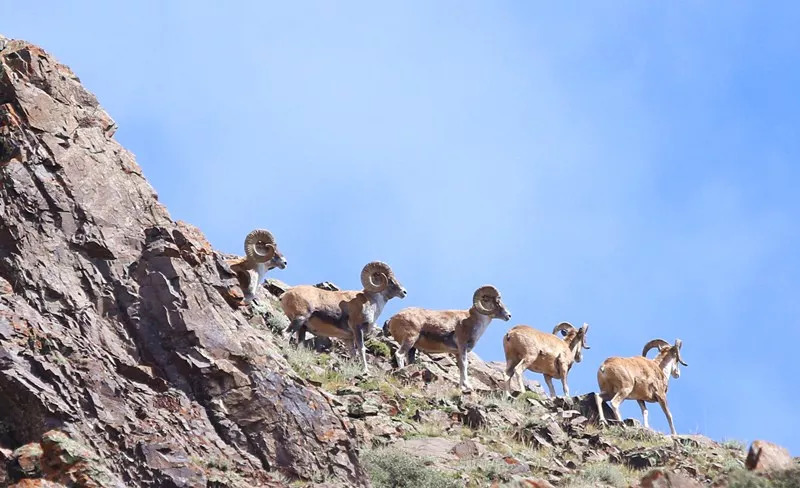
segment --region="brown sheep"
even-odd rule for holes
[[[586,342],[586,335],[588,331],[588,324],[584,324],[581,328],[577,329],[567,322],[562,322],[554,328],[552,334],[542,332],[525,325],[518,325],[505,334],[503,341],[506,359],[506,391],[510,394],[512,381],[515,376],[518,378],[520,387],[524,392],[523,377],[523,371],[528,370],[543,374],[551,396],[556,397],[555,390],[552,383],[552,378],[561,379],[564,396],[569,396],[569,388],[567,382],[567,376],[573,364],[582,360],[582,349],[590,349]],[[557,336],[558,332],[562,332],[563,338]]]
[[[456,354],[460,375],[460,386],[465,393],[471,391],[467,370],[468,366],[467,354],[472,350],[493,318],[499,318],[507,322],[511,316],[503,303],[499,292],[492,286],[483,286],[473,294],[473,306],[467,310],[449,310],[437,311],[418,308],[409,308],[402,310],[388,320],[384,326],[384,331],[400,343],[400,347],[395,356],[399,368],[405,367],[406,354],[412,362],[416,349],[431,353],[451,353]]]
[[[256,289],[263,280],[268,270],[275,268],[285,269],[288,263],[284,256],[278,249],[272,234],[264,229],[257,229],[252,231],[246,236],[244,245],[246,257],[227,260],[227,263],[236,274],[244,294],[244,305],[250,304],[255,299]]]
[[[290,320],[289,333],[297,332],[298,344],[302,344],[307,330],[318,336],[338,338],[350,342],[354,355],[359,354],[365,374],[368,370],[364,338],[379,316],[388,300],[395,297],[404,298],[407,294],[387,264],[380,262],[371,262],[362,269],[361,279],[364,289],[360,291],[329,291],[310,286],[299,286],[291,288],[281,296],[281,305],[285,313]]]
[[[654,339],[645,345],[641,357],[612,357],[605,360],[598,370],[597,376],[600,392],[595,396],[601,423],[607,423],[602,408],[602,401],[610,401],[618,421],[622,418],[619,409],[620,404],[626,399],[636,399],[641,409],[644,427],[649,428],[647,408],[645,402],[658,402],[667,418],[672,435],[676,435],[672,416],[669,410],[666,397],[669,377],[680,378],[679,365],[688,366],[682,359],[680,353],[682,341],[677,338],[673,346],[662,339]],[[645,357],[651,348],[658,348],[659,352],[653,360]]]

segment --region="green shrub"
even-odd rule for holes
[[[800,488],[800,469],[793,469],[787,471],[776,473],[771,473],[769,479],[758,475],[752,472],[744,470],[740,470],[730,474],[728,488]]]
[[[505,463],[502,459],[495,459],[491,460],[485,459],[466,461],[459,465],[459,469],[468,472],[470,480],[466,487],[473,488],[491,486],[493,482],[506,481],[508,477],[506,474],[509,470],[509,465]]]
[[[266,298],[251,305],[251,309],[253,314],[262,316],[269,330],[274,334],[281,335],[288,326],[290,322],[287,316],[283,312],[279,301],[270,297]]]
[[[629,486],[637,477],[637,474],[624,466],[607,463],[595,463],[584,466],[581,471],[568,477],[564,486],[571,488],[585,488],[594,487],[601,483],[615,487],[622,488]]]
[[[531,391],[526,390],[518,395],[515,400],[518,402],[526,402],[529,398],[540,402],[545,398],[538,393]]]
[[[669,446],[674,442],[670,438],[658,432],[642,427],[628,427],[617,425],[613,425],[603,430],[603,435],[610,443],[623,450],[640,447],[648,447]]]
[[[373,355],[383,357],[387,359],[391,359],[391,348],[386,344],[376,339],[369,339],[365,344],[367,350],[371,352]]]
[[[722,447],[727,448],[725,449],[740,451],[744,451],[746,448],[745,444],[741,441],[733,439],[728,439],[722,442]]]
[[[392,448],[383,448],[370,451],[363,454],[362,459],[374,488],[457,488],[461,485],[452,477],[443,472],[437,470],[426,465],[425,460]]]

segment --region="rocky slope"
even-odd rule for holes
[[[422,355],[418,364],[394,373],[388,359],[394,343],[379,336],[369,341],[374,374],[364,378],[335,344],[316,344],[327,353],[292,347],[280,332],[287,322],[275,305],[283,285],[272,281],[260,290],[258,304],[241,308],[237,277],[195,227],[172,220],[130,154],[113,139],[115,124],[73,73],[35,45],[0,38],[0,392],[0,486],[163,486],[167,487],[324,485],[361,486],[482,486],[507,483],[539,486],[627,486],[658,467],[641,486],[689,486],[690,480],[711,484],[741,470],[746,457],[741,445],[719,444],[698,436],[665,437],[636,427],[600,429],[594,425],[591,397],[548,401],[534,382],[519,398],[510,401],[495,393],[503,375],[497,366],[473,359],[470,372],[479,385],[475,394],[462,398],[455,389],[457,374],[451,357]],[[769,450],[753,464],[763,466],[771,459],[780,470],[795,462]]]
[[[474,353],[469,365],[476,392],[470,395],[459,394],[456,361],[448,355],[419,355],[418,363],[396,371],[390,360],[398,345],[377,331],[368,343],[371,374],[363,377],[357,364],[350,361],[342,345],[309,343],[302,349],[283,341],[282,350],[297,376],[325,391],[335,411],[350,419],[357,442],[362,448],[362,460],[374,485],[382,487],[410,486],[453,487],[463,486],[602,487],[697,487],[707,485],[738,487],[800,487],[800,471],[785,471],[798,465],[786,452],[767,443],[761,460],[747,459],[743,444],[735,442],[718,443],[700,435],[667,436],[641,427],[635,419],[600,429],[593,394],[568,398],[548,399],[537,382],[526,381],[526,391],[512,399],[502,394],[503,364],[482,362]],[[277,299],[285,285],[271,279],[260,293],[259,303],[246,312],[254,327],[271,329],[278,335],[287,321],[277,308]],[[775,482],[750,473],[744,468],[748,463],[750,468],[771,469]],[[614,418],[607,405],[606,417]]]

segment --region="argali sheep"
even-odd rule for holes
[[[645,402],[658,402],[667,418],[672,435],[676,435],[672,416],[669,410],[666,398],[670,376],[677,379],[680,375],[679,365],[688,366],[682,359],[680,353],[682,341],[678,338],[672,346],[662,338],[649,341],[645,346],[641,356],[623,358],[619,357],[612,357],[605,360],[598,370],[597,377],[600,390],[596,400],[601,422],[606,423],[602,408],[602,401],[609,401],[618,420],[622,419],[619,408],[620,404],[626,399],[636,399],[641,409],[644,426],[649,429],[647,408]],[[654,359],[649,359],[645,356],[653,348],[658,348],[658,353]]]
[[[460,375],[460,386],[465,393],[471,391],[471,387],[468,376],[468,354],[474,347],[493,318],[497,318],[507,321],[512,317],[502,301],[500,294],[494,286],[482,286],[473,293],[473,306],[467,310],[447,310],[439,311],[416,308],[409,308],[402,310],[388,320],[384,325],[384,333],[389,334],[401,345],[395,356],[398,368],[404,368],[406,356],[413,362],[416,349],[431,353],[451,353],[456,354]]]
[[[403,298],[408,294],[387,264],[375,261],[366,265],[361,272],[362,291],[329,291],[310,286],[297,286],[290,289],[282,295],[280,300],[283,310],[291,322],[287,331],[291,333],[296,332],[299,346],[303,343],[307,331],[319,336],[338,338],[350,342],[354,356],[358,352],[365,374],[368,370],[366,358],[365,336],[378,318],[389,299],[396,297]]]
[[[244,295],[244,305],[250,304],[255,298],[257,287],[263,280],[268,270],[275,268],[286,269],[287,261],[279,250],[271,233],[265,229],[257,229],[252,231],[246,236],[244,245],[246,257],[227,260],[228,265],[236,274]]]
[[[525,325],[518,325],[507,332],[504,337],[503,342],[506,360],[506,390],[510,395],[513,377],[518,377],[520,387],[524,392],[523,375],[524,371],[528,370],[543,374],[551,396],[556,396],[552,381],[553,377],[561,380],[565,397],[569,395],[569,388],[567,382],[567,376],[573,364],[582,360],[582,349],[590,349],[586,342],[588,327],[586,323],[578,330],[568,322],[562,322],[556,326],[550,334],[537,330]],[[559,332],[563,333],[563,338],[557,337]]]

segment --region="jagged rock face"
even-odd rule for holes
[[[313,480],[332,479],[351,485],[368,485],[348,432],[349,427],[317,390],[289,378],[285,362],[266,333],[251,326],[225,299],[236,277],[196,229],[172,221],[130,153],[113,140],[115,124],[72,72],[40,49],[24,42],[3,40],[0,50],[0,353],[0,447],[12,450],[29,443],[39,443],[45,433],[56,428],[91,451],[98,466],[110,476],[101,486],[205,486],[220,474],[219,463],[232,478],[227,485],[278,486],[267,471]]]

